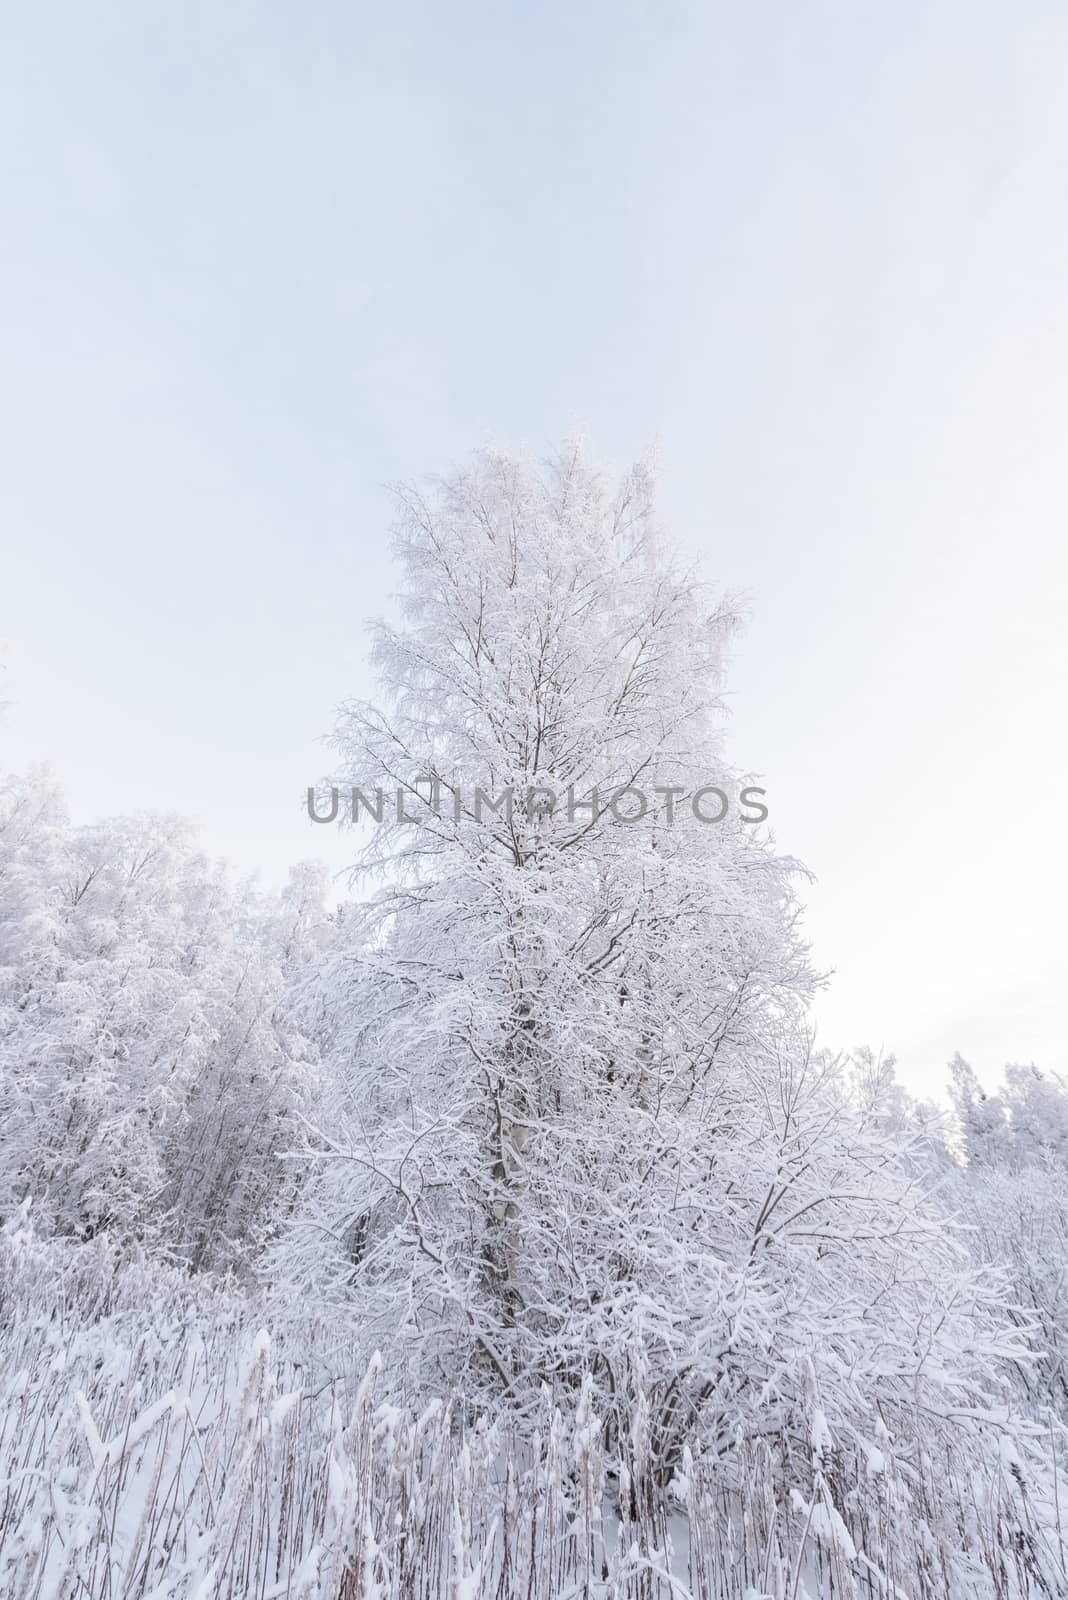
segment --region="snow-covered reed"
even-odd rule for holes
[[[649,1469],[647,1420],[639,1403],[621,1460],[607,1458],[590,1384],[562,1405],[546,1394],[544,1429],[526,1441],[468,1413],[456,1396],[416,1413],[386,1402],[380,1365],[349,1373],[335,1333],[313,1323],[281,1325],[274,1340],[256,1326],[256,1301],[178,1276],[116,1263],[102,1240],[81,1248],[40,1243],[22,1218],[0,1239],[0,1593],[14,1600],[209,1600],[219,1597],[300,1600],[499,1600],[581,1596],[799,1600],[803,1595],[1032,1596],[1068,1593],[1059,1507],[1035,1488],[1011,1449],[982,1481],[956,1460],[896,1462],[891,1440],[870,1451],[862,1470],[822,1435],[818,1413],[812,1423],[812,1478],[787,1490],[776,1467],[776,1441],[741,1447],[726,1462],[685,1456],[668,1494],[658,1493]],[[922,1475],[921,1516],[897,1517],[897,1480]],[[941,1505],[971,1503],[969,1525],[943,1526]]]

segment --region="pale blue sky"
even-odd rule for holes
[[[0,54],[1,636],[9,640],[4,765],[51,757],[80,816],[150,806],[197,816],[208,847],[277,881],[290,861],[326,849],[300,808],[337,700],[368,688],[360,619],[387,603],[387,480],[441,470],[487,436],[539,450],[582,421],[601,455],[620,464],[659,436],[667,517],[714,577],[752,594],[753,622],[736,656],[734,757],[765,775],[779,844],[815,870],[808,920],[819,961],[838,973],[818,1012],[826,1041],[894,1046],[910,1085],[934,1089],[956,1047],[988,1074],[1010,1057],[1068,1069],[1064,1019],[1068,545],[1068,11],[1060,4],[541,5],[125,4],[8,7]]]

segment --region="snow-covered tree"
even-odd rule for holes
[[[282,901],[259,895],[196,851],[189,825],[172,818],[126,818],[73,828],[46,773],[6,782],[0,800],[0,1201],[6,1211],[28,1198],[56,1230],[84,1238],[106,1228],[199,1266],[229,1264],[251,1248],[292,1188],[296,1173],[277,1156],[295,1137],[297,1114],[308,1106],[314,1083],[313,1051],[290,1020],[284,998],[302,974],[323,922],[321,883],[303,869]]]
[[[1051,1407],[1068,1419],[1068,1088],[1056,1074],[1043,1072],[1033,1066],[1007,1065],[996,1093],[984,1092],[974,1071],[958,1054],[950,1065],[952,1098],[958,1121],[958,1143],[962,1157],[949,1198],[965,1223],[975,1258],[984,1265],[995,1264],[1008,1275],[1010,1316],[1037,1327],[1037,1359],[1013,1370],[1015,1383],[1029,1406]]]
[[[691,1440],[726,1455],[745,1437],[811,1466],[810,1424],[855,1451],[881,1427],[937,1435],[953,1415],[979,1414],[992,1359],[1019,1346],[996,1306],[996,1285],[976,1274],[906,1160],[886,1080],[859,1096],[847,1065],[811,1051],[805,1012],[815,981],[797,926],[793,863],[778,856],[738,802],[747,781],[726,764],[721,745],[725,652],[738,615],[677,563],[656,524],[650,472],[640,465],[614,491],[576,446],[538,471],[501,453],[484,453],[428,496],[402,490],[396,546],[403,570],[403,622],[374,631],[383,706],[349,703],[336,730],[338,805],[379,811],[361,862],[387,880],[347,921],[348,936],[307,1002],[328,1019],[327,1049],[336,1087],[316,1143],[319,1169],[303,1219],[275,1256],[276,1269],[342,1310],[357,1342],[388,1349],[387,1369],[418,1392],[448,1386],[521,1419],[544,1385],[567,1393],[592,1374],[605,1408],[606,1437],[617,1445],[646,1406],[651,1455],[667,1473]]]
[[[958,1052],[949,1064],[950,1077],[949,1096],[957,1120],[960,1148],[964,1159],[973,1167],[996,1164],[1007,1156],[1008,1128],[1005,1107],[1000,1096],[988,1094],[982,1087],[972,1067]]]

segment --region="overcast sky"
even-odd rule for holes
[[[911,1087],[934,1092],[955,1048],[988,1076],[1010,1058],[1068,1070],[1064,1009],[1068,556],[1068,12],[1062,3],[692,4],[164,4],[128,2],[8,7],[0,55],[0,497],[0,637],[8,641],[2,764],[52,759],[78,818],[147,807],[193,814],[208,848],[279,882],[289,862],[328,848],[301,808],[338,700],[370,689],[361,620],[389,602],[387,482],[445,468],[487,437],[539,452],[581,422],[602,458],[620,465],[658,437],[666,518],[714,579],[750,594],[753,617],[734,666],[733,757],[764,774],[778,842],[815,872],[807,916],[818,962],[836,973],[818,1012],[825,1042],[893,1047]]]

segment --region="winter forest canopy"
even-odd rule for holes
[[[1034,1065],[1009,1065],[995,1093],[958,1057],[947,1067],[947,1104],[915,1104],[871,1050],[831,1053],[813,1037],[808,1003],[823,979],[805,942],[796,889],[804,869],[734,805],[710,826],[688,800],[761,782],[729,764],[722,699],[737,607],[681,565],[658,518],[648,463],[614,482],[572,443],[543,465],[485,451],[441,484],[397,493],[398,622],[373,628],[377,700],[342,705],[325,790],[408,793],[415,824],[386,811],[353,831],[355,897],[339,906],[323,871],[304,864],[278,896],[205,859],[181,818],[139,815],[74,826],[48,773],[4,774],[0,806],[1,1593],[17,1596],[697,1595],[1068,1595],[1066,1437],[1068,1090]],[[648,800],[637,818],[606,802],[624,789]],[[513,796],[508,808],[475,807],[476,791]]]

